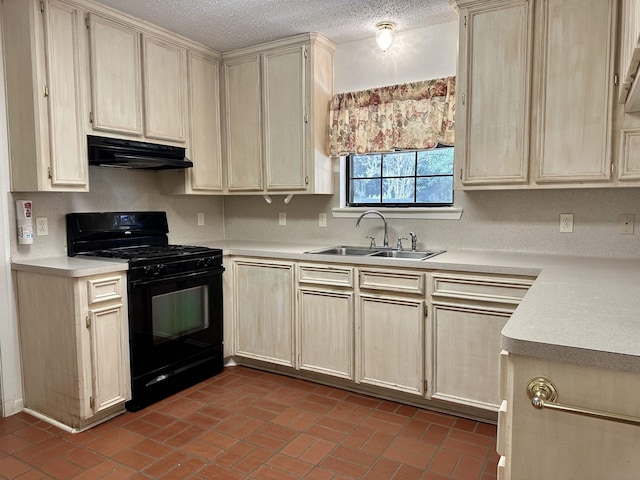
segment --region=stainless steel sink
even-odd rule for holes
[[[429,258],[444,252],[443,250],[430,250],[420,251],[398,250],[386,248],[370,248],[354,246],[343,246],[342,245],[332,247],[305,252],[305,253],[314,254],[345,256],[361,256],[382,257],[400,259],[417,260],[421,260]]]
[[[319,254],[329,255],[350,256],[362,256],[371,255],[377,252],[379,250],[370,248],[354,246],[336,246],[307,252],[304,253]]]
[[[385,250],[383,251],[378,251],[371,256],[381,257],[385,257],[403,259],[412,259],[421,260],[432,257],[439,254],[445,251],[416,251],[394,250]]]

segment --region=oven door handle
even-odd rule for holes
[[[160,276],[150,279],[131,281],[131,287],[136,288],[154,285],[177,280],[188,280],[201,277],[208,277],[217,275],[221,275],[224,271],[224,267],[221,266],[207,270],[189,273],[184,273],[167,276]]]

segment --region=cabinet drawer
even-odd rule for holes
[[[433,277],[433,296],[481,301],[488,301],[496,303],[503,303],[517,305],[533,283],[534,279],[527,277],[483,276],[471,275],[448,274],[435,273]]]
[[[87,280],[88,305],[92,305],[113,300],[117,300],[122,299],[122,276],[114,276],[112,277],[107,277],[91,279]]]
[[[322,265],[304,264],[300,264],[298,268],[298,278],[300,283],[304,283],[326,285],[332,285],[353,287],[353,273],[354,269],[351,267],[345,267]]]
[[[361,289],[395,291],[404,293],[419,294],[424,294],[425,290],[425,274],[422,272],[413,272],[378,270],[360,269],[359,274],[359,285]]]

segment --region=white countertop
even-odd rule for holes
[[[69,277],[81,277],[128,270],[128,264],[125,260],[79,257],[81,256],[71,257],[56,257],[44,258],[29,260],[22,260],[10,263],[13,270]]]
[[[423,261],[365,257],[342,257],[330,255],[305,254],[304,252],[332,246],[324,244],[319,245],[226,240],[206,243],[199,245],[223,249],[226,255],[254,256],[296,261],[310,261],[418,268],[433,270],[452,270],[469,272],[533,276],[537,279],[502,331],[502,347],[511,353],[633,372],[640,372],[640,260],[575,257],[475,250],[464,250],[447,252]],[[45,269],[51,274],[78,276],[126,269],[126,264],[112,261],[62,257],[54,259],[13,262],[12,269],[34,271]]]

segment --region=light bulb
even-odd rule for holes
[[[386,21],[375,24],[378,29],[375,37],[378,47],[385,53],[391,46],[393,42],[394,38],[394,33],[395,23]]]

